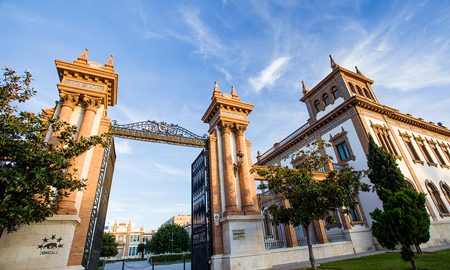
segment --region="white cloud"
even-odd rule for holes
[[[450,85],[450,75],[448,61],[449,50],[445,39],[425,39],[419,34],[411,35],[411,30],[409,24],[409,20],[415,15],[406,8],[399,11],[397,16],[385,20],[372,31],[364,31],[368,34],[362,34],[349,53],[344,47],[340,54],[347,55],[342,62],[343,66],[351,66],[358,65],[367,76],[375,80],[378,85],[387,88],[408,91],[428,87]],[[425,27],[433,24],[432,20]],[[434,18],[438,20],[441,18]]]
[[[131,147],[128,141],[124,140],[121,140],[115,143],[115,147],[116,153],[121,155],[124,154],[131,154],[133,152]]]
[[[274,60],[270,65],[260,72],[259,77],[250,77],[248,81],[253,88],[258,92],[263,88],[273,86],[280,77],[284,69],[283,69],[289,60],[290,58],[286,56],[282,56]]]

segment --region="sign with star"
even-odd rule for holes
[[[42,243],[37,245],[37,249],[40,250],[40,255],[47,255],[58,254],[58,250],[62,248],[64,248],[64,244],[62,242],[62,237],[57,237],[57,235],[55,234],[50,234],[52,235],[47,235],[42,238]]]

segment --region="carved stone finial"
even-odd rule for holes
[[[359,67],[355,66],[356,73],[360,75],[364,76],[358,68]]]
[[[336,68],[338,66],[335,62],[331,54],[329,55],[330,61],[330,65],[332,69]]]
[[[303,80],[302,82],[302,88],[303,94],[305,94],[309,92],[309,90],[305,84]]]
[[[219,86],[217,82],[214,82],[214,93],[217,93],[215,92],[220,93],[221,92]]]
[[[105,67],[113,69],[114,65],[114,62],[113,55],[110,55],[110,56],[105,64]]]
[[[236,86],[232,85],[231,90],[231,94],[233,98],[237,98],[238,97],[237,93],[235,89],[235,87]]]
[[[78,60],[84,61],[82,60],[86,61],[87,64],[88,58],[88,48],[85,48],[81,54],[79,55]]]

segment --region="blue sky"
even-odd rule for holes
[[[300,101],[302,79],[311,88],[330,72],[328,54],[332,54],[337,63],[350,69],[357,65],[364,74],[375,81],[373,88],[381,103],[422,118],[450,126],[450,10],[450,3],[443,1],[233,1],[0,1],[0,23],[3,29],[0,38],[0,64],[21,71],[27,69],[34,75],[34,84],[39,93],[27,106],[35,112],[43,107],[52,107],[57,97],[55,59],[73,61],[87,46],[90,60],[104,63],[110,54],[114,54],[115,68],[119,75],[118,105],[109,109],[109,116],[120,123],[130,123],[149,119],[178,124],[200,135],[205,134],[208,128],[200,119],[209,104],[214,81],[218,82],[222,92],[229,91],[233,83],[242,101],[253,103],[255,108],[251,115],[247,136],[252,142],[253,159],[259,149],[262,153],[309,119],[304,106]],[[195,149],[117,139],[117,160],[108,214],[109,221],[130,219],[148,229],[155,228],[176,213],[190,213],[190,165],[200,150]]]

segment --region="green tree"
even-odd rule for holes
[[[52,216],[58,209],[58,201],[72,191],[81,189],[85,186],[84,181],[76,178],[74,170],[69,170],[72,160],[94,146],[101,143],[105,146],[107,140],[105,135],[75,140],[76,127],[64,122],[53,120],[46,113],[36,114],[19,109],[37,92],[31,86],[31,74],[27,72],[20,76],[14,71],[5,67],[3,71],[3,76],[0,80],[0,238],[4,228],[9,232],[17,230],[20,225],[44,221],[48,217]],[[51,126],[56,135],[56,144],[46,143],[45,138]]]
[[[104,233],[106,234],[103,234],[101,254],[101,256],[106,257],[113,257],[117,255],[118,254],[118,250],[117,246],[118,246],[117,242],[115,241],[115,237],[114,235],[109,233]]]
[[[141,253],[141,256],[143,260],[144,258],[144,253],[147,249],[147,245],[143,243],[140,243],[137,247],[137,252],[140,253]]]
[[[322,154],[324,145],[318,143],[314,143],[297,154],[304,160],[298,169],[293,169],[277,166],[271,166],[264,168],[256,168],[252,169],[265,178],[268,183],[264,188],[269,188],[289,201],[289,206],[279,206],[273,205],[266,210],[272,215],[275,222],[278,223],[291,224],[295,226],[302,226],[306,234],[310,262],[312,269],[316,269],[314,254],[308,228],[314,220],[325,219],[332,222],[329,212],[334,211],[339,207],[348,207],[353,208],[355,205],[355,199],[360,190],[369,191],[369,186],[359,181],[363,173],[347,167],[339,171],[331,171],[319,177],[326,177],[320,180],[317,174],[319,169],[325,167],[330,160],[330,157]]]
[[[168,252],[175,253],[187,251],[189,250],[189,236],[185,229],[179,225],[175,224],[167,224],[160,227],[156,233],[150,241],[150,251],[156,254],[159,254]]]
[[[411,247],[412,245],[416,246],[416,250],[420,252],[420,244],[428,241],[430,237],[429,231],[430,221],[425,205],[425,195],[417,192],[407,186],[403,175],[397,165],[394,158],[375,143],[371,136],[369,139],[369,152],[368,157],[369,175],[370,181],[374,184],[374,188],[383,204],[383,211],[377,208],[370,214],[374,221],[372,225],[372,232],[382,246],[391,249],[395,249],[396,245],[401,245],[401,256],[403,260],[410,262],[413,269],[416,269],[415,255]]]
[[[385,201],[391,194],[400,190],[407,187],[404,177],[397,165],[397,164],[393,156],[377,145],[371,136],[369,136],[368,165],[369,169],[368,172],[368,176],[371,182],[374,186],[373,187],[382,201]]]

